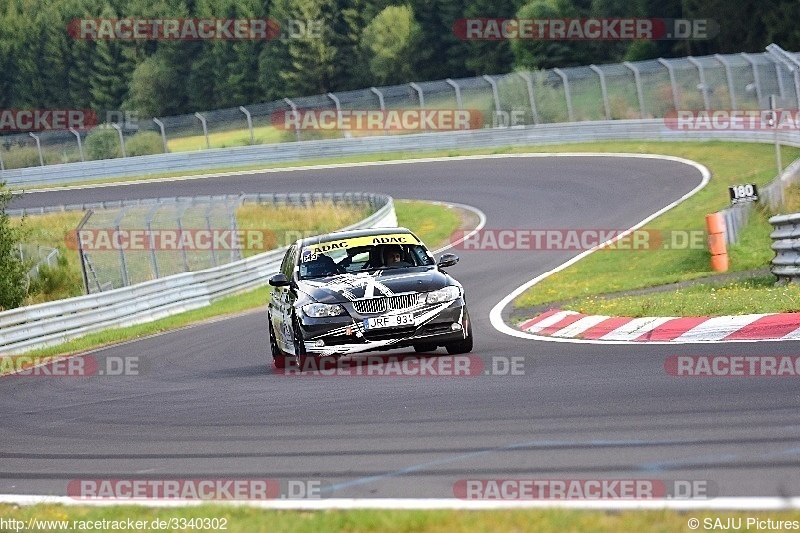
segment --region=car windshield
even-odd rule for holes
[[[339,274],[354,273],[387,269],[399,269],[435,265],[434,259],[426,247],[411,234],[394,234],[390,235],[375,235],[324,241],[307,244],[301,250],[299,264],[300,279],[308,279],[332,276]]]

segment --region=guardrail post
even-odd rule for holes
[[[627,62],[622,62],[624,66],[633,72],[634,76],[635,83],[637,91],[637,97],[639,102],[640,112],[640,118],[645,119],[646,117],[646,113],[642,86],[640,73],[637,67],[633,63],[625,61]]]
[[[2,154],[0,154],[0,171],[5,171],[4,163],[2,158]]]
[[[534,121],[534,125],[538,125],[540,122],[538,111],[535,100],[534,91],[533,86],[532,79],[529,73],[519,71],[521,72],[516,73],[525,80],[528,93],[529,97],[529,101]]]
[[[39,157],[40,162],[40,166],[45,166],[44,164],[43,157],[40,140],[39,136],[35,135],[33,132],[29,132],[29,135],[35,140]]]
[[[205,213],[206,227],[210,234],[212,233],[212,229],[210,219],[211,213],[213,209],[215,200],[212,196],[210,199],[209,205],[206,209]],[[216,254],[213,245],[210,250],[213,266],[218,266]]]
[[[122,156],[124,159],[126,156],[126,151],[124,139],[121,127],[119,125],[115,123],[111,123],[111,125],[118,133]]]
[[[701,89],[702,94],[704,102],[704,107],[706,111],[710,111],[710,104],[708,92],[708,87],[706,81],[704,69],[702,65],[698,60],[691,56],[688,56],[686,59],[693,65],[698,69],[700,84],[699,89]]]
[[[444,81],[454,89],[457,106],[459,110],[463,110],[463,107],[461,94],[460,87],[455,81],[450,78],[448,78]]]
[[[593,64],[588,67],[598,75],[600,82],[601,90],[605,112],[606,120],[612,120],[606,82],[604,74],[600,68]]]
[[[200,120],[202,125],[205,138],[206,139],[207,149],[210,149],[210,143],[208,131],[206,118],[198,112],[194,112],[194,116]]]
[[[162,153],[169,153],[165,131],[165,128],[163,122],[157,118],[153,118],[154,123],[159,127],[162,139],[163,146],[164,152]]]
[[[251,141],[251,145],[255,145],[252,120],[250,112],[243,106],[239,106],[239,110],[246,116],[247,123]]]
[[[81,160],[81,162],[85,162],[84,153],[83,151],[81,138],[79,132],[73,128],[69,128],[69,131],[74,134],[76,138]]]
[[[574,122],[574,116],[568,79],[567,75],[560,69],[554,67],[553,72],[561,78],[564,88],[566,103],[568,114],[568,118],[570,122]]]
[[[420,109],[424,115],[425,110],[424,95],[422,88],[417,84],[412,82],[408,85],[417,92],[419,100],[420,105]],[[425,129],[426,133],[430,131],[427,125],[427,121],[425,121]]]

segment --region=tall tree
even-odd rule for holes
[[[362,46],[367,53],[371,73],[375,82],[383,85],[407,83],[415,79],[415,67],[418,45],[422,32],[420,25],[416,22],[411,8],[407,6],[389,6],[382,11],[366,26],[362,39]]]

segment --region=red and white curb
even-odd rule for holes
[[[554,309],[521,323],[518,327],[522,331],[538,336],[556,339],[577,339],[604,342],[673,342],[677,343],[727,341],[785,340],[800,339],[800,313],[779,313],[708,317],[645,317],[641,318],[588,315],[572,311]]]

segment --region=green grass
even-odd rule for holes
[[[524,293],[515,302],[515,307],[524,307],[678,282],[712,275],[709,252],[705,249],[655,250],[601,250],[590,255],[564,270],[547,278]],[[699,143],[612,143],[600,146],[579,145],[583,151],[612,151],[667,154],[686,158],[705,164],[712,171],[712,179],[706,187],[688,200],[649,223],[644,228],[663,231],[676,230],[705,230],[705,214],[716,212],[725,207],[729,200],[727,189],[728,185],[752,182],[763,185],[771,181],[776,173],[774,165],[774,147],[766,145],[703,142]],[[767,266],[773,254],[769,247],[769,226],[763,213],[753,217],[740,242],[729,249],[730,271],[746,271]],[[792,160],[800,156],[800,149],[784,148],[785,160]],[[554,151],[561,151],[566,147],[550,148]]]
[[[443,246],[449,242],[451,234],[460,227],[460,217],[454,210],[446,207],[428,202],[413,200],[395,200],[395,209],[399,226],[408,228],[413,230],[429,249],[434,250]]]
[[[572,310],[587,314],[634,317],[653,316],[711,316],[759,313],[800,312],[800,286],[795,284],[777,285],[772,275],[754,277],[743,281],[726,283],[722,282],[704,283],[673,291],[605,299],[601,297],[589,297],[561,306],[565,309]]]
[[[795,521],[800,519],[799,511],[673,511],[668,510],[648,511],[604,511],[548,509],[477,511],[444,510],[426,511],[362,510],[295,511],[261,510],[237,506],[208,504],[194,507],[162,508],[151,508],[128,505],[112,507],[41,505],[18,507],[0,503],[0,517],[26,521],[31,518],[42,520],[140,520],[151,522],[155,519],[166,520],[174,518],[201,518],[223,519],[227,520],[227,531],[272,532],[313,532],[322,531],[355,533],[372,531],[403,532],[423,531],[437,533],[463,532],[530,531],[549,533],[596,531],[641,531],[670,533],[691,531],[687,525],[690,518],[699,519],[703,531],[704,520],[709,519],[711,524],[717,519],[725,525],[729,518],[741,518],[743,529],[747,530],[747,519]],[[774,531],[791,531],[791,525],[785,529],[770,529]],[[169,528],[161,531],[193,531]],[[751,524],[749,530],[756,530],[755,524]]]

